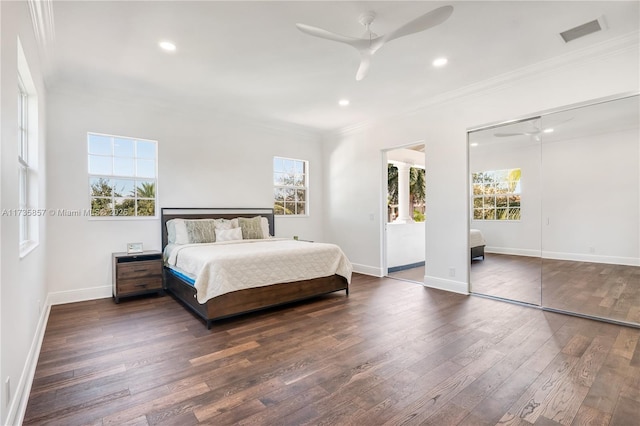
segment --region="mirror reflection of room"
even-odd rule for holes
[[[640,98],[635,95],[542,115],[532,119],[484,129],[469,133],[470,206],[471,292],[541,306],[547,309],[631,324],[640,324]]]
[[[470,242],[471,258],[471,292],[536,305],[540,304],[540,139],[540,118],[519,122],[469,133],[469,160],[472,195],[471,202]]]
[[[542,302],[544,307],[629,323],[640,324],[640,137],[639,126],[640,116],[638,95],[548,115],[542,118],[542,127],[553,130],[544,134],[542,140],[542,258]]]

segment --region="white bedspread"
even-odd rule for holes
[[[339,247],[333,244],[304,242],[294,240],[273,238],[264,240],[244,240],[201,244],[173,245],[165,251],[165,260],[168,265],[194,277],[198,303],[203,303],[216,296],[238,290],[280,283],[312,279],[336,274],[344,277],[350,282],[352,271],[352,265]]]
[[[486,245],[486,242],[480,230],[476,229],[470,229],[469,243],[469,247],[472,248],[480,246]]]

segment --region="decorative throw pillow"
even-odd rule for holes
[[[263,239],[267,239],[271,237],[269,226],[269,222],[267,218],[265,217],[261,217],[261,223],[263,235]]]
[[[234,224],[235,219],[231,220],[227,219],[215,219],[215,228],[219,230],[227,230],[238,227],[237,222]]]
[[[262,216],[257,216],[252,218],[247,218],[239,217],[238,220],[239,225],[242,232],[242,239],[264,239],[264,235],[262,225]]]
[[[243,240],[241,228],[232,228],[227,230],[223,229],[215,229],[216,239],[218,242],[238,240]]]
[[[187,244],[190,242],[187,230],[184,219],[172,219],[167,222],[168,240],[169,243],[180,244]]]
[[[215,226],[215,221],[212,219],[199,219],[197,220],[184,220],[185,224],[189,243],[212,243],[216,241]]]

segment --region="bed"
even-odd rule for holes
[[[271,208],[230,209],[226,208],[161,208],[162,245],[164,262],[163,280],[165,291],[173,296],[203,320],[209,329],[214,321],[266,308],[299,301],[342,290],[348,295],[352,266],[339,247],[332,244],[315,243],[274,237],[274,214]],[[208,226],[215,220],[215,235],[221,237],[212,242],[206,236],[208,231],[191,232],[191,240],[184,240],[184,224],[194,226],[201,222]],[[242,234],[238,241],[238,228]],[[236,238],[227,239],[231,234]],[[261,223],[258,230],[257,219]]]
[[[470,229],[469,243],[471,255],[470,259],[473,261],[475,259],[482,258],[483,261],[485,256],[484,251],[486,243],[483,235],[481,231],[477,229]]]

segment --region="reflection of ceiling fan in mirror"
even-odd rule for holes
[[[538,140],[539,140],[540,134],[546,133],[550,133],[554,132],[555,128],[563,124],[572,120],[573,118],[568,119],[554,122],[555,123],[544,123],[548,125],[544,127],[541,126],[541,121],[536,119],[533,123],[533,129],[529,131],[505,133],[502,132],[494,133],[494,136],[499,137],[526,136],[531,136]]]
[[[365,33],[362,38],[358,38],[337,34],[323,29],[300,23],[296,24],[297,28],[304,33],[316,37],[339,42],[344,43],[353,47],[360,53],[361,60],[359,68],[356,76],[356,80],[362,80],[366,75],[368,71],[372,57],[385,43],[398,38],[423,31],[438,25],[447,20],[453,11],[453,6],[443,6],[416,18],[396,29],[384,35],[380,36],[371,31],[370,26],[377,15],[373,12],[368,12],[361,15],[359,21],[366,29]]]

